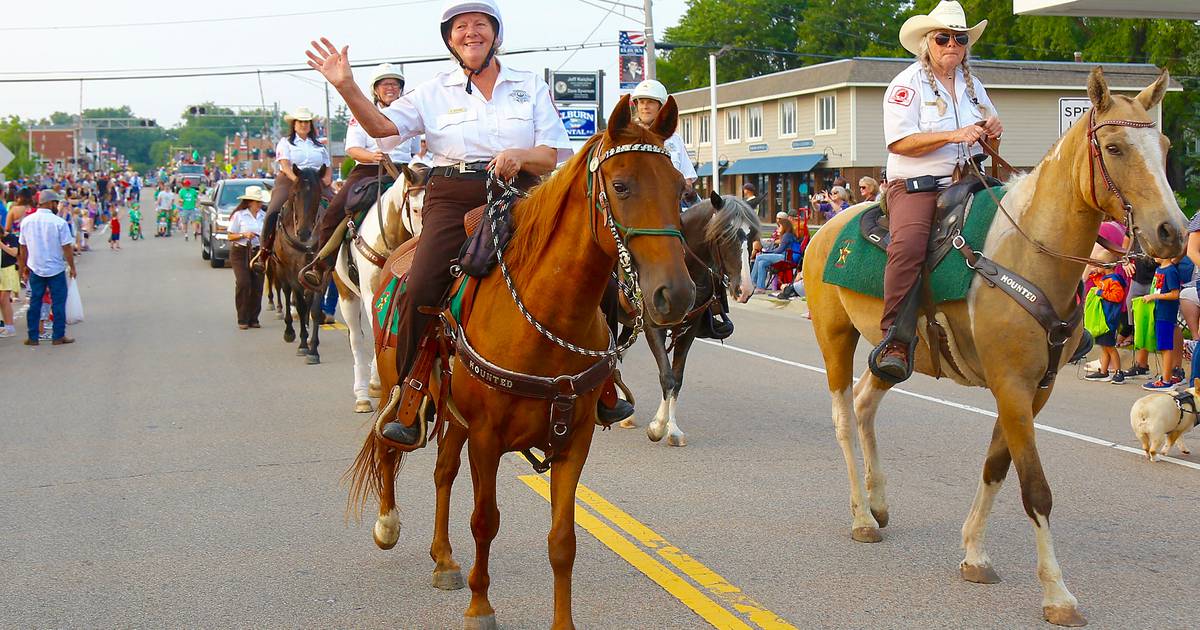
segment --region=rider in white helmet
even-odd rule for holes
[[[645,80],[638,84],[631,95],[631,100],[635,109],[635,117],[641,125],[648,126],[652,123],[662,106],[666,104],[668,93],[666,87],[657,80]],[[672,163],[683,176],[689,189],[698,176],[687,154],[685,144],[677,131],[663,145],[671,151]]]
[[[352,117],[347,127],[345,142],[346,155],[356,162],[341,188],[319,218],[317,231],[319,242],[317,248],[319,252],[346,219],[346,214],[354,209],[345,207],[348,195],[362,183],[379,178],[382,158],[386,154],[397,166],[410,163],[419,149],[419,140],[414,137],[384,152],[376,141]],[[405,78],[398,68],[389,63],[383,63],[375,67],[370,80],[372,99],[378,108],[383,109],[399,98],[404,91]],[[337,255],[336,251],[328,257],[315,259],[300,272],[299,282],[312,290],[320,290],[322,277],[332,266]],[[390,182],[392,178],[384,171],[383,178]]]
[[[550,90],[539,73],[516,70],[495,57],[505,32],[500,12],[493,0],[466,1],[452,0],[445,3],[439,25],[443,40],[459,67],[440,73],[383,109],[376,108],[355,85],[346,47],[338,49],[326,38],[308,52],[310,66],[320,71],[340,94],[361,126],[387,150],[392,144],[424,134],[432,167],[424,198],[421,236],[404,290],[395,303],[400,317],[397,352],[397,374],[407,375],[415,360],[421,335],[434,317],[420,312],[418,308],[436,306],[451,283],[450,266],[466,239],[462,218],[470,210],[486,203],[489,171],[526,189],[573,154],[570,141],[552,100]],[[419,445],[425,433],[418,419],[412,427],[389,421],[381,431],[387,439],[403,445]],[[633,407],[623,400],[615,407],[600,409],[601,419],[606,422],[632,416]]]

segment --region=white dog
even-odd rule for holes
[[[1200,402],[1193,398],[1193,402],[1179,401],[1177,396],[1195,396],[1200,379],[1197,379],[1192,388],[1176,394],[1167,392],[1150,394],[1136,401],[1131,409],[1130,418],[1132,429],[1140,441],[1149,461],[1154,462],[1158,457],[1167,455],[1172,447],[1178,445],[1180,452],[1186,455],[1191,453],[1182,439],[1183,434],[1195,427],[1198,421],[1196,410]]]

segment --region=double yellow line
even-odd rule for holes
[[[746,630],[757,627],[766,630],[797,630],[793,626],[751,598],[721,576],[681,550],[619,508],[581,484],[577,488],[576,523],[716,628]],[[548,479],[544,475],[521,475],[519,479],[548,501],[551,497]],[[653,556],[650,551],[680,572],[673,571]],[[608,523],[623,531],[632,541]]]

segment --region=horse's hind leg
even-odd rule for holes
[[[355,413],[368,413],[374,410],[369,393],[373,352],[373,347],[367,342],[363,328],[364,320],[361,316],[364,302],[356,295],[341,296],[338,306],[347,327],[353,362],[353,371],[354,379],[353,392],[356,400],[354,408]]]
[[[395,480],[403,461],[404,455],[380,441],[376,445],[376,463],[379,482],[379,513],[372,532],[374,541],[380,549],[387,550],[394,547],[399,538],[401,523],[395,495]]]
[[[1038,555],[1038,576],[1043,588],[1043,615],[1045,620],[1058,625],[1081,626],[1087,623],[1079,610],[1077,600],[1065,586],[1060,566],[1057,560],[1049,527],[1049,518],[1052,507],[1052,495],[1041,464],[1034,437],[1034,416],[1048,397],[1050,389],[1039,390],[1032,384],[1014,376],[1004,380],[991,386],[998,405],[999,422],[1020,482],[1023,506],[1034,526]]]
[[[435,563],[432,581],[434,587],[444,590],[455,590],[463,588],[464,582],[459,564],[454,561],[448,530],[450,500],[454,481],[460,468],[462,448],[467,438],[467,430],[449,418],[442,420],[448,423],[446,435],[439,441],[437,459],[434,475],[436,490],[436,508],[433,539],[431,545],[430,554]]]
[[[552,523],[548,541],[548,553],[554,576],[554,614],[552,630],[573,630],[572,603],[572,576],[577,546],[575,530],[575,508],[577,487],[582,469],[589,452],[594,430],[589,424],[575,423],[578,428],[568,447],[552,464],[551,477],[551,497]]]
[[[863,375],[854,388],[854,409],[858,427],[860,443],[864,460],[866,489],[870,511],[881,528],[888,526],[889,516],[885,490],[886,478],[882,471],[878,455],[875,427],[877,412],[882,399],[891,386],[877,378],[868,370]]]

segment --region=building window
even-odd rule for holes
[[[796,103],[795,99],[787,99],[780,102],[780,115],[779,128],[781,137],[788,137],[795,136],[797,132],[796,121]]]
[[[752,105],[747,108],[747,123],[748,139],[753,140],[762,140],[762,104],[759,105]]]
[[[710,133],[710,114],[701,114],[699,117],[699,144],[711,144]]]
[[[693,140],[692,133],[692,122],[693,118],[690,116],[686,116],[682,118],[682,128],[681,133],[683,141],[685,145],[691,145]]]
[[[740,142],[741,138],[741,110],[736,108],[726,110],[727,133],[725,138],[729,142]]]
[[[817,109],[817,121],[816,130],[817,134],[827,134],[836,132],[836,94],[830,94],[821,96],[816,99]]]

